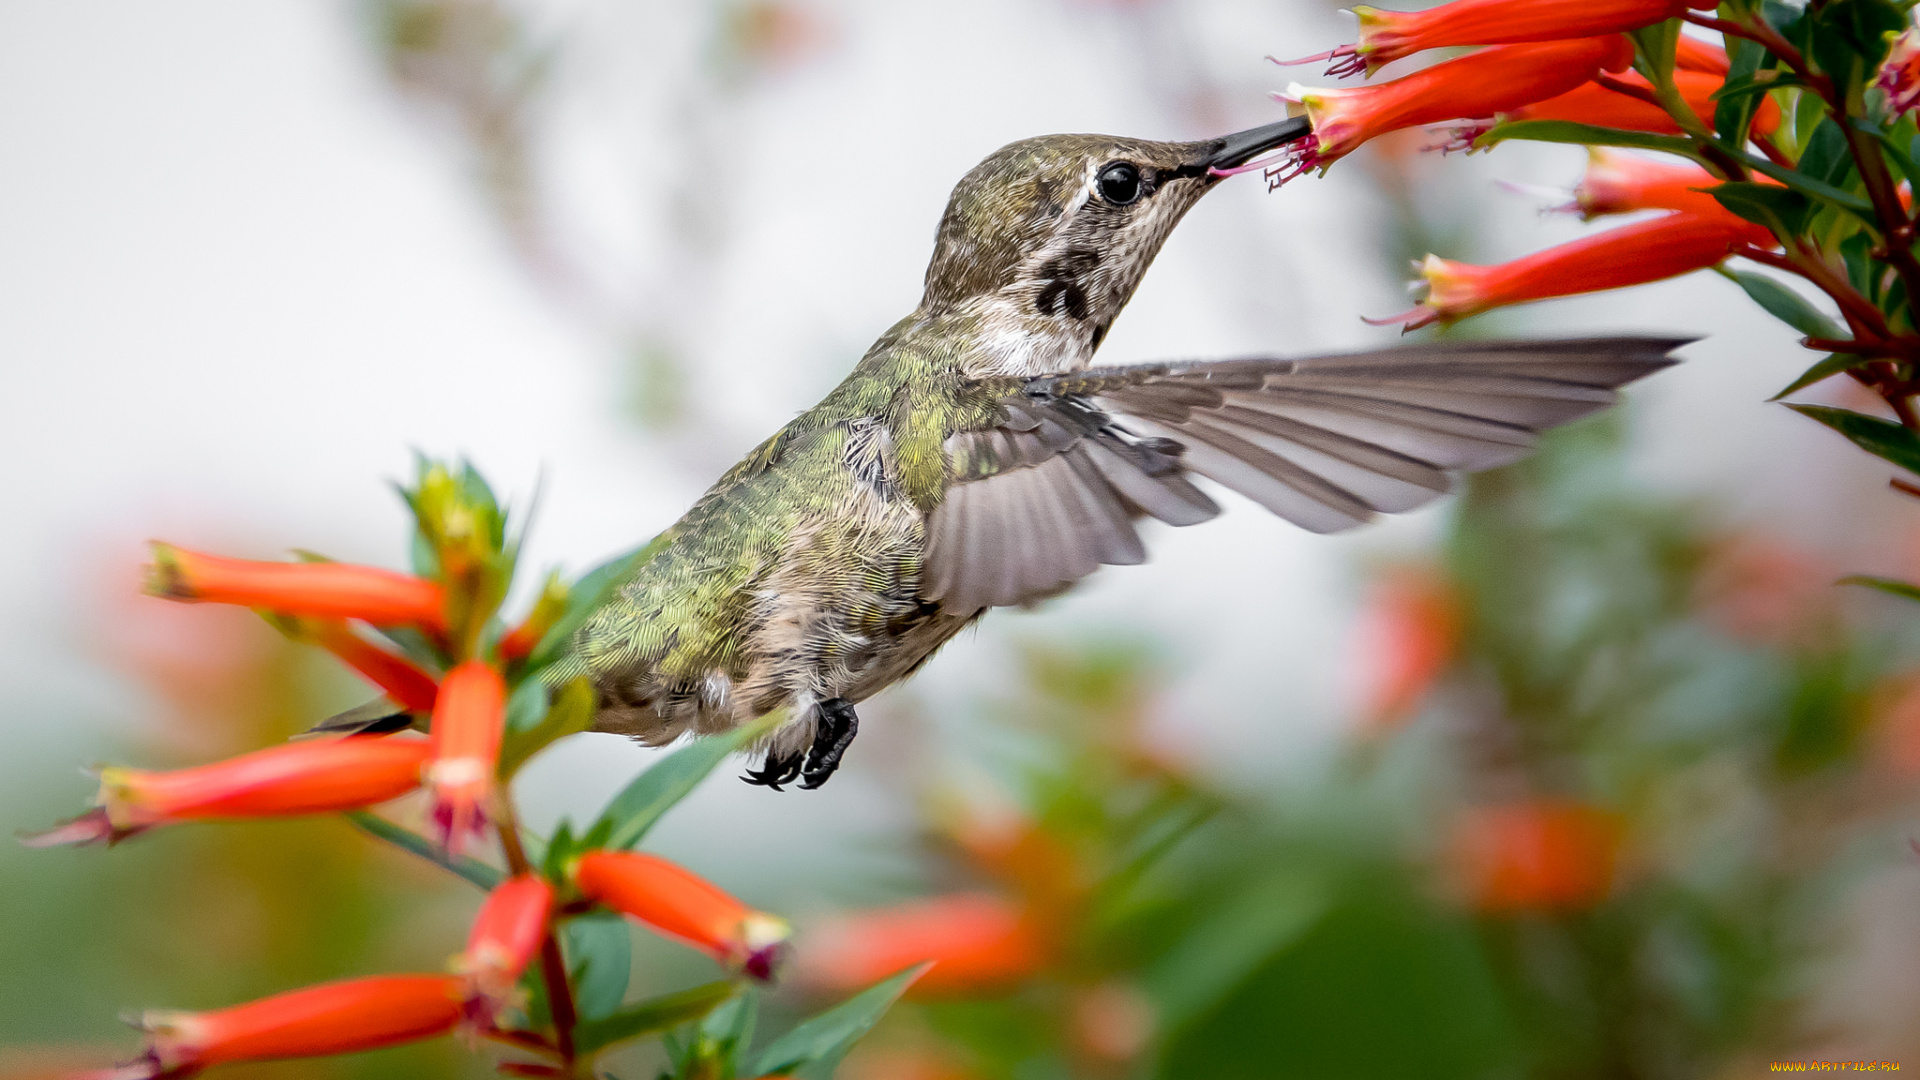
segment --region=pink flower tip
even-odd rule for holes
[[[21,845],[30,848],[45,848],[63,846],[82,846],[103,842],[111,845],[143,830],[139,828],[118,829],[114,826],[105,807],[97,807],[79,816],[37,833],[23,833],[18,836]]]

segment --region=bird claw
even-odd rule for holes
[[[834,698],[820,703],[815,737],[806,757],[800,786],[804,790],[818,789],[837,771],[844,755],[858,733],[858,720],[851,702],[843,698]]]
[[[741,779],[750,784],[768,787],[776,791],[782,790],[782,785],[790,782],[801,774],[803,755],[799,752],[777,756],[770,750],[760,769],[748,771]]]

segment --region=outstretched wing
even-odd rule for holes
[[[1670,353],[1688,338],[1604,338],[1576,340],[1445,343],[1303,359],[1256,358],[1104,368],[1030,380],[1016,396],[1005,398],[996,425],[957,432],[946,443],[953,482],[931,516],[921,595],[958,611],[1020,603],[1056,593],[1101,565],[1141,563],[1146,556],[1133,522],[1144,515],[1181,527],[1212,518],[1220,509],[1190,478],[1203,475],[1313,532],[1332,533],[1363,524],[1376,513],[1411,510],[1449,491],[1452,473],[1493,468],[1525,456],[1541,432],[1605,408],[1617,399],[1616,388],[1676,362]]]

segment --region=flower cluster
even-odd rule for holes
[[[1483,149],[1512,137],[1669,150],[1687,160],[1671,164],[1614,153],[1596,156],[1574,196],[1584,218],[1658,210],[1657,216],[1491,267],[1430,256],[1417,267],[1424,300],[1407,312],[1374,322],[1412,328],[1453,321],[1499,307],[1656,281],[1721,264],[1735,254],[1772,261],[1784,242],[1774,222],[1725,196],[1772,184],[1783,108],[1768,92],[1780,73],[1752,63],[1757,49],[1742,54],[1740,78],[1725,48],[1678,32],[1684,20],[1722,27],[1721,21],[1690,11],[1715,5],[1666,0],[1455,0],[1416,14],[1359,8],[1360,34],[1356,43],[1292,63],[1331,61],[1330,75],[1372,74],[1382,66],[1429,49],[1477,45],[1477,50],[1388,82],[1341,90],[1291,87],[1283,97],[1310,118],[1313,133],[1281,161],[1260,163],[1275,184],[1329,164],[1376,136],[1409,127],[1441,125],[1440,149]],[[1748,142],[1769,152],[1751,164]]]
[[[577,624],[637,555],[603,567],[572,588],[551,576],[527,618],[511,626],[498,616],[519,552],[505,513],[476,473],[423,462],[415,486],[404,491],[418,523],[414,573],[316,560],[286,563],[231,559],[155,544],[149,589],[163,598],[254,607],[288,635],[324,648],[374,684],[383,699],[323,724],[308,738],[173,772],[104,767],[95,808],[25,842],[38,847],[120,841],[166,824],[336,813],[489,889],[465,944],[444,972],[346,979],[207,1012],[147,1011],[137,1018],[148,1042],[135,1061],[86,1075],[108,1080],[184,1077],[223,1063],[317,1056],[378,1048],[460,1031],[538,1056],[501,1065],[515,1075],[587,1076],[595,1053],[616,1041],[662,1029],[627,1017],[692,1023],[735,996],[740,985],[773,979],[789,939],[789,927],[674,863],[631,850],[654,818],[754,730],[685,749],[695,761],[640,777],[579,840],[568,830],[542,841],[519,828],[507,784],[520,763],[554,740],[583,731],[592,719],[594,695],[584,681],[549,686],[549,666]],[[635,1005],[577,1000],[571,980],[582,965],[616,962],[580,951],[586,938],[566,932],[575,920],[619,915],[710,954],[729,976],[712,987]],[[425,837],[366,811],[419,790],[424,799]],[[498,839],[505,871],[468,855],[488,834]],[[883,1009],[905,980],[861,1007]]]

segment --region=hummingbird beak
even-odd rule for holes
[[[1291,118],[1226,136],[1201,145],[1202,157],[1198,164],[1205,169],[1223,172],[1233,169],[1285,144],[1312,135],[1311,122],[1305,116]]]

